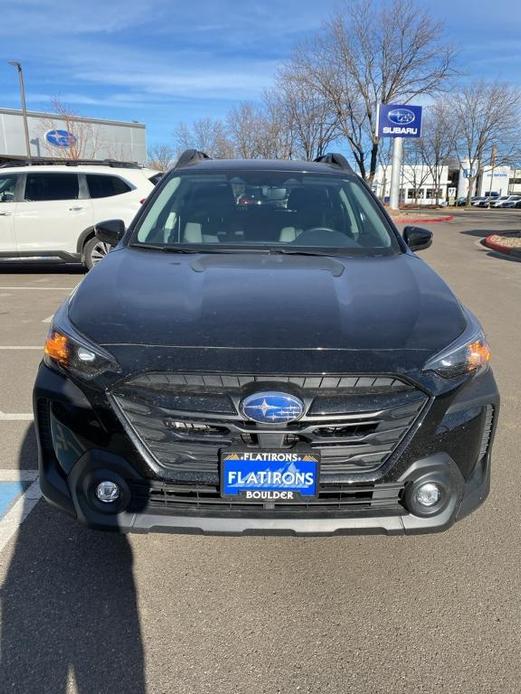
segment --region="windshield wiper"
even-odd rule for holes
[[[231,254],[235,253],[242,254],[256,253],[275,254],[284,254],[314,256],[330,256],[338,253],[340,249],[322,250],[311,250],[284,247],[278,248],[246,247],[248,246],[231,248],[224,246],[203,246],[198,248],[186,246],[174,245],[163,245],[144,243],[131,244],[131,247],[138,248],[145,248],[170,253],[201,254],[211,253],[216,254]]]
[[[136,248],[142,248],[156,250],[164,252],[173,253],[178,253],[195,254],[207,252],[220,252],[216,250],[207,251],[207,249],[197,249],[183,246],[167,245],[162,245],[143,243],[139,243],[137,244],[131,244],[131,247]]]
[[[269,249],[264,248],[236,247],[229,247],[217,245],[213,246],[205,245],[198,247],[178,245],[162,245],[143,243],[135,243],[129,245],[134,248],[143,248],[162,251],[169,253],[205,254],[211,253],[215,254],[252,253],[270,253]]]

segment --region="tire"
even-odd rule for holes
[[[85,243],[83,251],[84,265],[88,271],[101,260],[110,251],[110,246],[99,240],[94,236]]]

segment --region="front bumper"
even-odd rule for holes
[[[121,424],[110,408],[92,403],[92,394],[84,392],[67,378],[41,365],[35,388],[35,408],[39,449],[40,480],[43,494],[48,501],[93,528],[126,532],[165,532],[242,535],[257,534],[289,535],[404,534],[439,532],[446,529],[479,506],[487,497],[490,486],[490,453],[498,407],[498,394],[491,372],[473,382],[448,403],[435,437],[417,433],[391,469],[374,482],[374,492],[377,496],[389,484],[401,486],[400,506],[387,513],[385,506],[375,511],[355,507],[341,512],[291,513],[255,511],[241,512],[222,509],[184,507],[174,504],[161,509],[144,502],[141,506],[129,503],[134,483],[146,487],[158,484],[158,474],[150,468],[122,429]],[[407,490],[413,483],[437,478],[450,492],[442,505],[430,516],[423,517],[409,512],[405,502]],[[485,451],[479,459],[469,460],[462,451],[475,451],[478,432],[465,417],[465,412],[494,407],[496,415]],[[121,508],[107,506],[94,499],[93,490],[96,483],[109,477],[122,486]],[[42,402],[51,403],[58,418],[68,423],[58,430],[45,421],[45,411],[41,406]]]

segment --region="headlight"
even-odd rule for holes
[[[70,322],[67,315],[68,303],[67,301],[58,311],[54,318],[44,346],[44,362],[51,367],[64,369],[81,378],[90,379],[106,371],[119,372],[119,367],[112,355],[102,348],[93,344],[78,332]]]
[[[491,353],[481,326],[477,320],[470,311],[464,309],[468,322],[468,327],[460,337],[445,349],[429,360],[424,367],[424,371],[433,371],[445,378],[453,378],[467,374],[476,374],[486,369],[491,357]]]

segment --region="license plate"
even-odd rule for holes
[[[276,502],[309,501],[316,497],[318,488],[319,464],[319,456],[311,452],[283,452],[279,451],[226,451],[221,454],[221,496],[236,500],[256,502]]]

